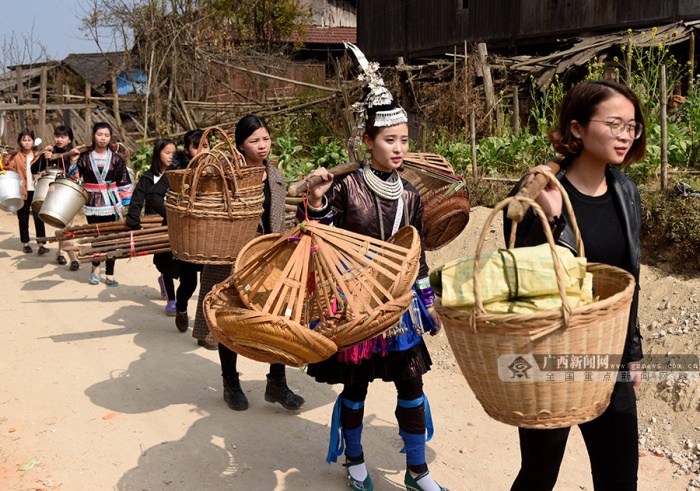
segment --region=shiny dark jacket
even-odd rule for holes
[[[164,203],[166,193],[169,188],[168,177],[164,175],[155,183],[153,173],[150,169],[142,174],[136,186],[130,202],[125,220],[127,226],[133,229],[139,229],[141,212],[145,206],[145,215],[153,215],[157,214],[166,219],[166,211]]]
[[[362,172],[358,170],[349,174],[337,177],[326,194],[330,210],[323,210],[322,215],[332,214],[332,221],[335,226],[353,232],[379,239],[381,238],[376,198],[374,193],[365,184]],[[400,226],[411,225],[416,228],[422,239],[423,221],[423,207],[419,194],[413,185],[402,178],[404,189],[403,198],[409,216],[404,213]],[[398,200],[393,200],[380,199],[381,211],[381,217],[384,225],[385,239],[390,236],[397,210]],[[420,265],[418,278],[427,277],[429,272],[423,250],[421,250]],[[321,219],[323,224],[322,216],[314,215],[310,212],[309,217],[313,219]]]
[[[639,327],[638,311],[641,252],[639,239],[641,224],[641,203],[638,188],[630,177],[609,164],[606,169],[606,176],[608,184],[621,216],[621,220],[625,227],[624,231],[627,243],[627,263],[624,269],[634,276],[636,284],[631,307],[626,340],[622,359],[623,363],[643,359],[642,338]],[[523,222],[519,224],[516,233],[516,247],[538,245],[546,241],[540,222],[536,217],[533,211],[529,210]],[[569,223],[568,215],[565,208],[561,216],[551,228],[556,242],[576,253],[574,233]],[[569,163],[567,159],[555,159],[562,166],[556,177],[560,180],[565,174]],[[510,235],[511,221],[504,216],[504,230],[506,241]],[[516,193],[525,177],[511,190],[511,196]]]

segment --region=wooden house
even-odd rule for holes
[[[399,56],[411,59],[443,55],[466,42],[471,43],[486,42],[490,49],[500,49],[510,54],[523,54],[546,44],[549,51],[556,50],[558,39],[664,24],[700,19],[700,1],[692,0],[430,0],[357,0],[358,44],[371,59],[392,60]]]

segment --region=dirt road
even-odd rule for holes
[[[290,385],[308,401],[302,412],[293,413],[263,400],[267,366],[242,358],[238,365],[251,408],[244,412],[231,412],[222,399],[218,353],[197,347],[190,333],[180,334],[165,313],[150,258],[116,262],[117,289],[87,283],[89,265],[76,272],[55,265],[53,253],[44,257],[21,254],[15,215],[1,213],[0,218],[0,273],[2,280],[0,347],[0,490],[219,490],[223,489],[272,491],[293,490],[325,491],[347,489],[343,467],[325,463],[331,410],[339,388],[318,384],[296,368],[287,370]],[[491,420],[482,410],[459,371],[445,336],[427,339],[435,365],[424,381],[433,413],[436,437],[428,444],[427,461],[436,480],[453,491],[508,489],[519,465],[516,429]],[[392,386],[379,382],[371,384],[366,409],[364,441],[367,463],[378,491],[403,489],[404,458],[394,416],[395,392]],[[589,466],[579,431],[573,429],[557,490],[592,490]],[[640,459],[640,490],[685,489],[687,481],[672,478],[675,468],[666,460],[648,455]],[[471,237],[481,224],[474,214],[465,236]],[[468,252],[459,242],[453,251]],[[194,314],[194,298],[189,309]]]

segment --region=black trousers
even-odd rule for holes
[[[592,421],[579,425],[589,456],[594,487],[595,491],[633,491],[637,489],[638,453],[638,434],[636,396],[631,382],[617,382],[612,395],[610,404],[604,413]],[[557,480],[569,433],[569,428],[542,430],[524,429],[520,428],[521,469],[510,491],[539,491],[552,490]]]
[[[222,370],[222,378],[229,380],[238,380],[238,375],[236,366],[237,362],[237,353],[231,350],[219,342],[218,349]],[[281,364],[270,364],[269,376],[274,377],[280,377],[285,375],[285,365]]]
[[[192,296],[196,290],[198,282],[197,278],[198,272],[202,271],[202,265],[195,264],[184,261],[179,261],[179,278],[180,282],[176,294],[176,307],[178,312],[187,312],[188,303]]]
[[[95,216],[89,215],[86,216],[88,224],[92,224],[109,223],[117,221],[118,217],[117,215],[105,216]],[[114,276],[115,259],[105,260],[105,274],[109,276]],[[93,261],[92,264],[94,266],[99,266],[101,262],[97,261]]]
[[[31,206],[31,202],[33,198],[34,191],[28,191],[27,199],[24,200],[24,205],[16,212],[18,219],[21,243],[26,244],[30,243],[29,226],[29,217],[31,213],[34,223],[36,237],[45,237],[46,235],[44,222],[39,217],[37,212],[32,210]],[[46,242],[38,242],[39,245],[43,245]]]

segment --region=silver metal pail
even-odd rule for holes
[[[56,180],[59,173],[58,169],[50,169],[35,181],[33,198],[31,204],[33,211],[38,212],[40,211],[44,200],[49,189],[49,185]]]
[[[4,173],[0,174],[0,209],[9,212],[14,212],[22,208],[24,201],[22,195],[22,181],[20,175],[13,171],[4,171]]]
[[[81,184],[69,178],[59,178],[49,184],[49,188],[39,213],[39,218],[46,223],[57,228],[64,228],[88,201],[88,194]]]

